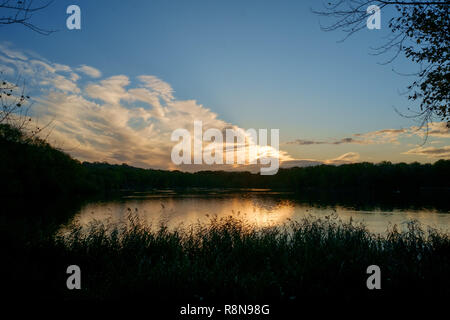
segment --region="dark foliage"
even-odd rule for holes
[[[326,301],[334,299],[354,303],[365,300],[375,303],[379,299],[385,302],[403,299],[407,301],[431,299],[435,301],[449,296],[450,282],[448,270],[450,266],[450,244],[448,236],[435,230],[423,231],[416,223],[410,223],[407,231],[400,232],[394,227],[384,236],[377,236],[367,231],[364,226],[339,221],[336,217],[331,216],[323,219],[308,219],[277,227],[259,228],[235,218],[213,219],[208,223],[170,231],[165,225],[151,227],[141,223],[133,216],[127,226],[106,226],[102,223],[94,224],[88,229],[73,224],[68,234],[46,237],[25,245],[17,267],[24,271],[14,270],[11,274],[15,290],[9,292],[25,297],[60,299],[87,299],[91,300],[128,299],[143,301],[155,305],[159,302],[184,303],[241,302],[289,302],[301,306],[309,300]],[[69,291],[65,287],[66,275],[63,271],[74,262],[81,267],[82,273],[82,290]],[[382,273],[382,291],[366,290],[366,268],[373,264],[380,266]],[[9,259],[8,266],[12,267],[18,261]],[[28,289],[24,292],[20,283]]]
[[[94,191],[89,189],[89,184],[87,180],[86,172],[79,161],[75,160],[68,155],[54,148],[44,141],[36,137],[31,137],[19,130],[9,125],[0,124],[0,192],[3,197],[20,196],[56,196],[64,194],[73,194],[88,193]]]
[[[377,55],[385,54],[391,52],[392,56],[387,59],[386,64],[395,60],[400,54],[404,54],[407,58],[417,64],[419,71],[414,74],[415,79],[408,87],[408,100],[417,101],[421,109],[408,116],[419,118],[423,125],[433,120],[433,116],[445,121],[449,121],[450,81],[449,49],[450,45],[450,2],[446,0],[401,0],[395,1],[373,0],[333,0],[324,3],[325,9],[315,12],[320,15],[331,18],[331,23],[323,27],[324,31],[340,30],[345,32],[348,37],[357,32],[366,28],[367,18],[373,13],[366,11],[369,6],[375,5],[379,7],[382,12],[389,12],[388,8],[395,8],[394,16],[390,18],[388,25],[391,32],[385,43],[378,47],[373,48]]]

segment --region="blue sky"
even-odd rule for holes
[[[412,134],[377,143],[291,143],[295,141],[335,142],[354,135],[389,129],[403,129],[416,125],[413,121],[400,117],[393,108],[405,111],[410,105],[405,96],[399,94],[412,79],[394,74],[391,68],[405,72],[415,71],[414,66],[401,59],[388,66],[377,64],[388,58],[370,55],[370,47],[380,45],[387,32],[387,14],[382,13],[382,30],[365,29],[341,43],[336,42],[344,36],[338,32],[323,32],[318,21],[328,22],[311,12],[311,8],[320,9],[320,1],[129,1],[73,1],[57,0],[46,10],[36,14],[33,21],[40,26],[59,30],[48,36],[39,35],[21,26],[10,26],[2,32],[2,41],[15,49],[51,62],[72,66],[88,65],[100,70],[103,79],[121,74],[135,80],[139,75],[152,75],[169,84],[180,101],[193,100],[215,113],[219,119],[243,128],[279,128],[282,146],[294,159],[333,159],[350,152],[357,153],[359,160],[378,160],[435,162],[436,158],[417,153],[404,154],[420,145],[424,137]],[[82,17],[82,29],[69,31],[66,27],[66,7],[72,4],[80,5]],[[430,138],[434,148],[448,146],[448,138],[440,134]]]

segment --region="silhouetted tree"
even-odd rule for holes
[[[8,124],[21,128],[25,125],[25,121],[24,117],[27,115],[29,107],[30,107],[29,102],[30,97],[25,95],[25,84],[21,88],[16,84],[10,82],[6,80],[0,80],[0,124]]]
[[[53,2],[51,1],[44,1],[22,0],[0,0],[0,26],[10,25],[15,24],[20,24],[32,30],[41,34],[47,35],[53,32],[52,30],[45,29],[34,24],[31,20],[33,14],[46,8]]]
[[[23,142],[27,139],[31,140],[51,124],[50,122],[43,126],[39,126],[36,120],[33,120],[29,115],[32,104],[30,98],[26,93],[25,81],[20,85],[15,84],[21,82],[19,78],[15,83],[10,82],[0,77],[0,125],[6,128],[6,126],[19,130],[22,134]],[[13,132],[8,130],[2,133],[5,135],[5,132]]]
[[[409,117],[416,117],[422,119],[422,125],[426,124],[435,116],[450,123],[450,108],[449,104],[450,96],[450,67],[449,58],[450,36],[450,4],[449,0],[421,1],[413,0],[393,1],[371,0],[334,0],[327,3],[323,11],[314,11],[320,15],[335,18],[333,23],[322,28],[326,31],[341,30],[348,34],[345,38],[366,27],[367,18],[373,13],[366,11],[370,5],[376,5],[381,9],[393,6],[395,13],[388,25],[392,32],[391,37],[381,46],[375,49],[375,54],[383,54],[389,51],[393,52],[393,56],[384,63],[390,63],[401,53],[411,60],[419,64],[420,68],[419,72],[415,73],[417,77],[408,88],[408,99],[420,102],[420,110]]]

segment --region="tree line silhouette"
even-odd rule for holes
[[[274,176],[264,176],[247,172],[203,171],[194,173],[174,171],[136,168],[125,164],[120,165],[96,162],[80,162],[69,155],[53,147],[45,141],[35,136],[30,138],[20,130],[4,123],[0,127],[0,176],[2,180],[0,191],[2,197],[21,196],[75,195],[106,194],[123,190],[150,190],[156,188],[186,188],[190,187],[211,188],[270,188],[296,191],[307,190],[327,190],[331,191],[354,190],[369,192],[398,193],[411,193],[426,189],[450,191],[450,160],[438,160],[433,164],[380,162],[376,164],[367,162],[341,165],[323,165],[282,169]]]

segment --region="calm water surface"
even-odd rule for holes
[[[213,190],[178,193],[172,190],[162,190],[150,192],[135,192],[113,200],[93,202],[85,204],[75,216],[75,220],[86,226],[93,221],[99,221],[109,224],[126,223],[129,213],[136,214],[143,222],[157,226],[161,220],[166,222],[170,227],[208,221],[213,214],[219,217],[234,216],[240,216],[260,226],[264,226],[285,223],[288,219],[299,220],[310,215],[318,217],[324,217],[334,213],[345,222],[351,218],[356,222],[363,222],[371,232],[384,233],[389,226],[395,224],[401,229],[405,228],[408,221],[416,220],[425,226],[430,226],[448,232],[450,224],[450,214],[448,210],[436,209],[432,207],[422,208],[381,208],[377,207],[361,208],[357,206],[301,201],[291,193],[259,189],[233,190]]]

